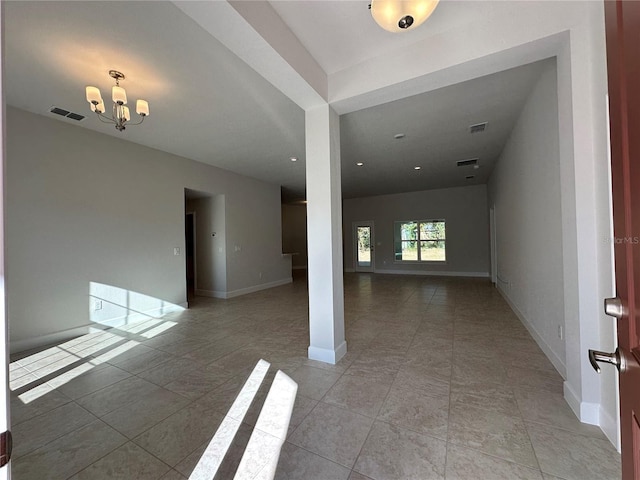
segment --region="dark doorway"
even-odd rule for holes
[[[195,213],[185,213],[185,247],[186,269],[187,300],[192,299],[195,295],[195,228]]]

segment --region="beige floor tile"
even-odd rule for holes
[[[72,477],[70,480],[156,480],[163,477],[171,468],[132,442],[129,442],[115,450]]]
[[[72,476],[117,448],[126,442],[126,438],[99,420],[97,420],[85,426],[51,442],[23,457],[16,459],[12,467],[12,477],[18,479],[58,480]]]
[[[76,399],[94,392],[130,377],[130,373],[116,367],[106,364],[105,363],[75,377],[75,372],[71,371],[48,381],[49,384],[60,392],[68,396],[73,399]]]
[[[449,409],[449,396],[428,396],[419,391],[395,389],[388,394],[377,418],[388,423],[423,434],[427,434],[446,441],[447,437]]]
[[[451,385],[451,404],[461,408],[465,406],[470,406],[492,411],[496,413],[509,416],[518,415],[518,406],[513,390],[510,386],[498,384],[474,381],[462,383],[454,381]]]
[[[457,446],[450,444],[447,449],[446,480],[477,480],[481,479],[488,480],[542,480],[542,473],[537,469],[526,467],[484,454],[472,449]]]
[[[516,388],[514,391],[521,414],[525,421],[540,423],[547,425],[572,431],[583,435],[596,437],[605,440],[607,438],[599,427],[582,423],[578,419],[570,408],[561,394],[530,388]]]
[[[347,467],[352,467],[372,425],[373,419],[330,405],[320,402],[302,422],[289,438],[290,442],[314,453]]]
[[[393,377],[389,377],[386,381],[382,380],[376,380],[348,375],[343,375],[326,394],[322,400],[325,403],[336,405],[366,416],[375,417],[378,413],[385,399],[393,381]]]
[[[562,398],[562,379],[504,301],[487,280],[347,274],[345,278],[345,327],[349,353],[335,366],[307,360],[309,327],[306,284],[296,283],[228,300],[191,298],[189,311],[76,338],[59,346],[13,356],[11,405],[16,445],[15,466],[18,480],[29,478],[83,478],[118,478],[128,462],[138,478],[186,479],[260,357],[272,365],[215,480],[229,480],[236,468],[277,368],[283,370],[301,385],[290,422],[288,444],[279,473],[280,477],[325,480],[323,476],[344,478],[356,461],[365,471],[349,473],[350,480],[416,479],[443,478],[445,461],[439,460],[444,443],[432,435],[449,439],[447,479],[471,478],[485,480],[497,478],[540,479],[534,446],[547,480],[607,479],[617,454],[607,457],[608,442],[598,428],[579,424]],[[83,411],[78,404],[113,424],[136,440],[114,452],[127,439],[101,421],[83,425],[92,415],[63,413]],[[171,329],[149,340],[143,337],[167,319],[176,323]],[[52,465],[51,471],[38,471],[44,465]],[[65,464],[60,460],[69,455],[74,458]],[[95,444],[93,434],[105,437]],[[377,413],[387,421],[371,419]]]
[[[220,413],[196,404],[191,404],[177,412],[135,438],[134,442],[152,454],[172,467],[176,465],[206,441],[210,440],[215,433],[223,417]]]
[[[381,422],[376,421],[356,462],[354,470],[376,480],[421,480],[444,479],[445,467],[446,443],[440,440]]]
[[[539,424],[528,423],[527,428],[542,471],[549,474],[558,476],[567,480],[614,480],[619,479],[621,474],[620,457],[608,440],[578,435],[572,432]]]
[[[464,405],[453,405],[450,410],[449,425],[449,434],[448,438],[451,443],[476,449],[488,454],[493,455],[523,465],[538,468],[538,464],[524,423],[521,418],[505,416],[492,411]]]
[[[286,442],[281,451],[277,469],[274,480],[312,479],[333,480],[347,480],[351,470],[321,457],[290,443]]]
[[[41,384],[25,390],[21,389],[16,392],[12,392],[10,396],[10,407],[12,424],[13,426],[54,409],[71,401],[70,398],[54,389],[50,386],[46,384]]]
[[[341,375],[327,370],[306,366],[301,366],[290,376],[298,385],[298,394],[302,395],[311,399],[320,400],[337,381]]]
[[[161,387],[153,384],[137,377],[130,377],[93,393],[80,398],[75,401],[95,415],[102,416],[121,407],[135,402],[142,398],[148,398],[161,391]]]
[[[52,441],[86,425],[96,420],[96,417],[75,403],[71,402],[57,408],[41,415],[34,417],[13,427],[12,430],[14,445],[12,458],[16,459],[35,450]]]
[[[103,416],[102,420],[121,433],[131,439],[140,434],[183,407],[189,403],[189,400],[178,394],[164,389],[160,389],[149,396],[123,406]]]

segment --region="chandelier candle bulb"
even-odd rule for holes
[[[123,105],[127,104],[127,100],[126,91],[121,87],[117,86],[113,86],[112,89],[112,98],[113,102],[119,104]]]
[[[86,89],[86,98],[88,102],[95,105],[101,103],[102,101],[100,90],[96,87],[91,86],[87,86]]]
[[[144,100],[140,99],[138,99],[136,105],[136,111],[139,115],[144,116],[148,116],[149,114],[149,109],[148,102]]]

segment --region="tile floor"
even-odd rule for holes
[[[272,363],[268,380],[280,368],[300,385],[287,440],[281,453],[276,478],[314,480],[404,480],[408,479],[487,480],[611,480],[619,478],[619,456],[598,428],[580,424],[562,398],[562,380],[494,288],[485,280],[346,274],[345,279],[345,308],[348,355],[335,367],[308,360],[307,292],[304,281],[230,300],[196,298],[190,310],[104,332],[92,334],[40,352],[16,356],[11,365],[12,415],[14,438],[13,476],[15,480],[46,479],[187,479],[258,358]],[[216,478],[231,480],[269,385],[264,383]]]

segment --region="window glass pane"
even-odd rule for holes
[[[445,245],[445,241],[420,241],[421,247],[420,255],[422,261],[446,261]]]
[[[418,224],[415,222],[403,222],[400,226],[401,240],[418,240]]]
[[[436,221],[432,222],[424,222],[420,223],[420,240],[438,240],[446,238],[445,233],[445,222],[441,221]]]
[[[418,259],[417,244],[419,243],[416,241],[402,241],[402,255],[401,260],[406,261],[417,261]]]

